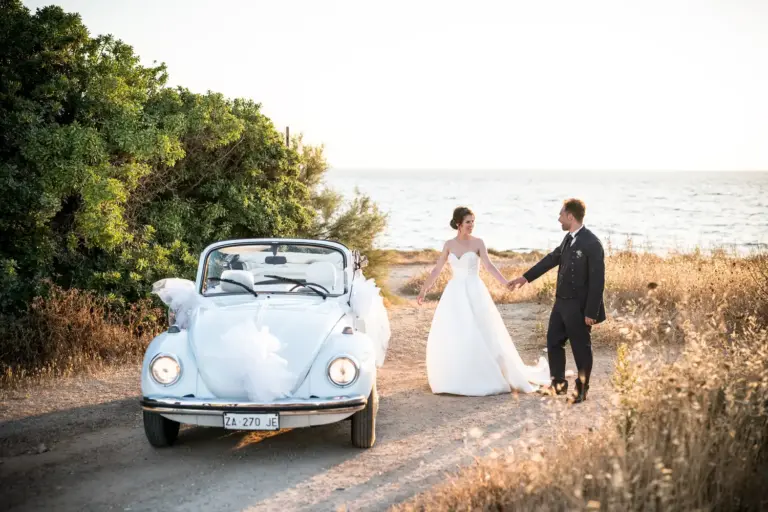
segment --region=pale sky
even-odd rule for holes
[[[349,1],[57,0],[23,2],[32,9],[53,3],[80,14],[93,35],[110,33],[131,45],[147,65],[157,60],[168,64],[171,85],[183,85],[198,93],[211,90],[258,101],[279,130],[304,133],[306,142],[325,145],[329,163],[337,168],[584,169],[768,170],[768,0],[517,1]]]

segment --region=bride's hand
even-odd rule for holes
[[[422,291],[418,296],[417,298],[417,302],[419,306],[423,305],[424,297],[425,299],[424,294]]]

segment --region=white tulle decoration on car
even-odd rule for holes
[[[295,377],[287,368],[287,361],[278,355],[281,345],[280,341],[270,333],[267,327],[258,328],[255,319],[236,323],[228,330],[224,332],[221,338],[226,346],[226,351],[231,357],[231,366],[229,370],[241,377],[246,394],[250,400],[260,402],[268,402],[288,396],[295,381]]]
[[[169,308],[175,315],[175,324],[181,329],[185,329],[189,327],[193,314],[200,308],[216,308],[215,304],[198,293],[195,283],[189,280],[177,278],[168,278],[157,281],[153,284],[152,293],[157,295]]]
[[[353,312],[363,325],[363,331],[372,339],[376,353],[376,367],[381,367],[384,362],[391,334],[388,314],[378,287],[373,279],[365,279],[360,270],[355,273],[352,285],[352,290],[350,298],[350,306]]]
[[[259,327],[259,316],[244,316],[242,311],[217,308],[213,301],[199,294],[193,281],[176,278],[167,278],[154,283],[152,293],[156,294],[175,314],[175,324],[181,329],[187,329],[194,323],[194,333],[190,335],[190,342],[198,362],[198,368],[211,390],[219,396],[239,397],[246,396],[252,401],[269,402],[289,395],[296,378],[287,368],[288,362],[278,354],[282,343],[265,327]]]

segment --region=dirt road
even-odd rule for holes
[[[596,426],[608,406],[608,377],[612,369],[613,352],[597,349],[590,400],[576,407],[551,406],[564,401],[533,395],[503,395],[480,398],[432,395],[427,384],[424,364],[425,344],[434,305],[418,308],[408,304],[391,311],[392,337],[387,361],[379,374],[380,405],[375,448],[362,451],[351,446],[349,422],[269,435],[200,428],[183,429],[176,447],[159,450],[150,447],[144,436],[138,403],[139,383],[138,368],[67,380],[0,401],[0,510],[306,510],[380,510],[443,481],[445,474],[471,462],[475,456],[506,448],[510,443],[526,436],[551,437],[556,423],[575,430]],[[544,308],[530,303],[499,307],[524,359],[531,365],[542,353]]]

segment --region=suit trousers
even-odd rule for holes
[[[591,344],[591,327],[585,324],[584,306],[581,300],[575,298],[571,299],[556,298],[550,317],[547,335],[547,347],[550,370],[553,383],[565,382],[565,369],[566,365],[565,348],[566,341],[570,341],[572,350],[581,382],[588,385],[593,363],[593,358]]]

